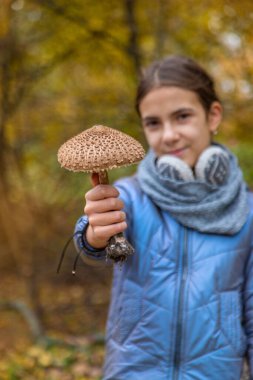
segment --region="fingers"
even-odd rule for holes
[[[126,216],[125,212],[121,211],[111,211],[113,212],[109,212],[101,214],[92,214],[89,218],[89,224],[94,227],[97,226],[105,226],[113,224],[118,223],[124,222],[126,220]]]
[[[123,209],[124,205],[124,203],[118,198],[108,198],[103,200],[95,201],[88,201],[85,206],[84,211],[84,213],[88,216],[92,215],[94,213],[104,213],[110,211],[115,211]]]
[[[112,197],[117,197],[120,195],[119,194],[118,190],[114,187],[110,185],[98,185],[86,193],[85,197],[86,201],[95,201]]]
[[[93,231],[94,237],[95,237],[97,241],[103,241],[103,240],[107,242],[110,238],[110,237],[115,235],[119,233],[124,231],[127,227],[126,221],[112,225],[102,226],[97,226],[93,227],[91,226]]]
[[[127,225],[125,221],[122,222],[113,224],[114,225],[100,226],[93,226],[89,224],[88,228],[86,232],[86,238],[88,242],[92,247],[97,248],[103,248],[107,245],[110,238],[110,237],[122,232],[127,228]]]
[[[92,175],[92,180],[95,187],[85,194],[86,203],[84,213],[89,217],[89,225],[86,234],[86,239],[90,245],[97,248],[106,246],[111,236],[124,231],[127,227],[125,211],[122,211],[124,205],[123,201],[118,198],[119,192],[117,189],[110,185],[96,185],[97,181],[96,175]]]

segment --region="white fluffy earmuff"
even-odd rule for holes
[[[228,154],[225,150],[218,146],[210,146],[202,152],[195,166],[194,171],[182,160],[174,156],[168,155],[161,156],[157,160],[157,167],[160,174],[168,177],[175,180],[190,181],[198,180],[209,183],[215,185],[222,185],[226,180],[228,176],[229,170],[229,158]]]

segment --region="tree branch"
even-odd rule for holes
[[[83,30],[87,32],[91,38],[102,39],[109,42],[122,51],[127,52],[129,48],[118,39],[113,36],[105,30],[98,29],[94,29],[90,28],[87,21],[84,17],[79,14],[72,14],[67,12],[67,7],[56,4],[56,2],[52,0],[35,0],[36,3],[54,13],[55,16],[64,18],[64,19],[69,21],[79,26]]]
[[[12,301],[0,301],[0,309],[5,310],[3,309],[10,310],[15,310],[20,313],[29,326],[32,336],[35,341],[43,341],[44,336],[44,331],[38,319],[33,311],[23,302],[19,300],[16,300]]]

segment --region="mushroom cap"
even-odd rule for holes
[[[131,136],[117,130],[101,125],[96,125],[84,131],[65,142],[58,150],[58,161],[62,167],[72,171],[97,172],[118,167],[130,165],[139,162],[144,157],[145,152],[141,144]]]

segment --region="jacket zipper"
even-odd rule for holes
[[[184,227],[183,234],[183,247],[180,251],[180,260],[178,269],[179,271],[179,287],[178,298],[177,311],[176,315],[177,321],[176,336],[175,343],[174,366],[174,373],[173,380],[178,380],[179,376],[179,369],[181,357],[182,330],[183,328],[183,316],[184,294],[185,286],[187,274],[187,267],[188,263],[187,258],[187,246],[188,234],[186,229]]]

